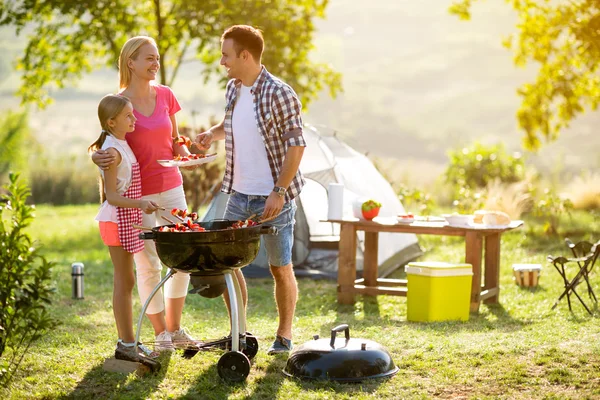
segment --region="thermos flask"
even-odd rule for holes
[[[72,277],[72,299],[84,299],[84,264],[80,262],[76,262],[71,264],[72,269],[71,273]]]

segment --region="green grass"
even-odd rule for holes
[[[101,365],[113,352],[116,336],[111,307],[112,269],[108,253],[100,240],[93,219],[97,206],[39,207],[31,233],[43,243],[45,256],[56,263],[54,275],[58,292],[51,310],[62,324],[34,346],[24,360],[11,388],[0,389],[0,399],[44,398],[121,399],[160,398],[195,399],[281,399],[478,398],[535,399],[600,397],[600,327],[597,307],[593,317],[588,316],[580,304],[575,303],[572,314],[563,300],[554,311],[551,306],[562,290],[558,274],[545,262],[546,254],[566,254],[563,237],[548,238],[541,235],[537,224],[527,220],[526,228],[503,235],[500,306],[482,305],[479,314],[471,314],[469,322],[414,323],[406,321],[406,298],[385,296],[375,298],[359,296],[354,306],[338,306],[336,302],[336,284],[330,281],[299,280],[300,296],[294,326],[296,344],[310,340],[315,333],[327,338],[330,328],[340,323],[349,323],[352,337],[373,339],[386,347],[401,370],[393,379],[359,384],[313,383],[285,378],[281,372],[286,357],[273,358],[264,354],[277,327],[271,280],[249,280],[248,327],[259,339],[260,348],[245,384],[227,385],[219,379],[216,368],[221,351],[204,352],[187,361],[178,353],[161,358],[163,367],[159,373],[143,377],[105,372]],[[220,337],[228,332],[227,314],[221,300],[189,295],[182,322],[197,337],[207,339]],[[420,236],[428,260],[462,260],[464,245],[459,238]],[[562,231],[574,240],[589,239],[592,232],[600,232],[600,221],[590,214],[576,213],[572,219],[563,220]],[[511,263],[543,263],[541,285],[535,290],[520,289],[512,281]],[[71,300],[70,265],[73,261],[85,262],[86,298],[79,301]],[[151,339],[151,326],[145,322],[141,339]],[[600,286],[600,274],[594,272],[592,283],[597,290]],[[135,295],[134,316],[142,308]]]

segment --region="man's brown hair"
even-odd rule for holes
[[[233,39],[235,51],[238,57],[243,50],[247,50],[253,57],[256,61],[260,61],[264,47],[264,41],[262,33],[260,30],[248,25],[234,25],[226,30],[221,37],[221,42],[227,39]]]

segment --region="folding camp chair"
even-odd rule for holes
[[[600,249],[600,241],[596,242],[596,244],[586,241],[581,241],[576,244],[572,243],[573,242],[566,237],[565,241],[567,245],[571,250],[575,258],[587,257],[591,255],[593,256],[591,263],[584,269],[583,273],[583,277],[587,285],[589,297],[597,303],[597,299],[589,280],[589,274],[593,268],[595,263],[599,257]],[[580,268],[583,268],[583,264],[579,263]],[[596,246],[596,250],[594,250],[594,246]]]
[[[571,300],[570,293],[574,294],[584,307],[589,314],[593,314],[576,290],[577,286],[584,280],[588,286],[588,294],[593,301],[598,302],[589,282],[588,276],[600,253],[600,242],[592,246],[587,253],[582,257],[572,258],[547,256],[547,258],[553,265],[563,279],[564,286],[564,290],[551,308],[554,309],[562,298],[566,296],[570,310],[572,311]],[[566,265],[570,263],[576,265],[578,270],[574,277],[569,280],[567,273],[567,269]],[[579,255],[581,251],[585,251],[587,246],[577,244],[572,249],[575,255]]]

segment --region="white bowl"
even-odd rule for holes
[[[442,216],[445,218],[449,225],[462,225],[460,226],[469,225],[473,220],[473,215],[453,214],[443,214]]]
[[[415,221],[415,219],[414,217],[410,218],[408,217],[404,218],[399,216],[398,215],[397,220],[399,223],[408,224],[409,224]]]

